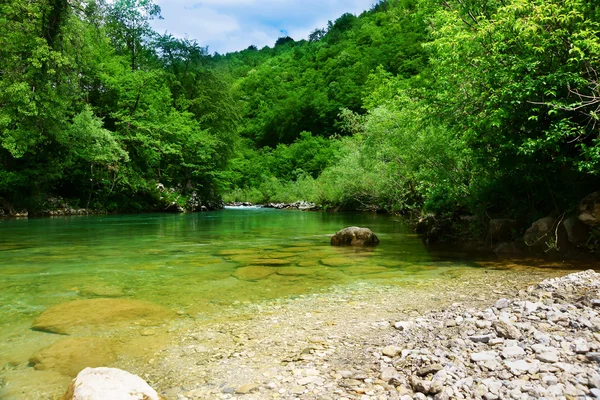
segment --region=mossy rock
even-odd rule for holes
[[[79,300],[58,305],[50,308],[33,321],[32,329],[40,331],[62,334],[71,334],[80,330],[93,328],[95,330],[101,329],[116,325],[142,323],[146,326],[157,325],[163,322],[167,319],[175,317],[175,313],[171,310],[152,303],[127,299],[112,299],[102,298],[98,299]]]
[[[251,266],[247,267],[238,268],[233,275],[235,277],[241,280],[248,281],[257,281],[266,278],[275,273],[275,270],[272,268],[261,266]]]
[[[51,370],[67,376],[74,377],[82,370],[87,367],[106,367],[113,363],[117,360],[117,353],[113,350],[111,340],[103,338],[68,338],[59,341],[50,346],[39,351],[28,360],[36,370]]]
[[[358,266],[341,269],[346,274],[352,276],[359,276],[366,275],[379,274],[389,272],[394,272],[389,269],[385,267],[381,266]]]
[[[248,255],[255,254],[260,250],[256,249],[251,249],[245,248],[247,249],[234,249],[222,250],[218,252],[219,255],[224,256],[229,256]]]
[[[228,257],[228,260],[247,265],[252,264],[252,262],[259,258],[262,258],[262,255],[257,253],[252,253],[254,254],[232,256]]]
[[[269,252],[261,253],[261,257],[266,258],[273,258],[275,259],[290,258],[299,256],[296,253],[284,251],[273,251]]]
[[[281,268],[278,268],[276,272],[278,275],[285,276],[310,276],[314,275],[314,272],[307,268],[295,267],[285,267]]]
[[[256,259],[251,261],[249,264],[252,265],[273,266],[282,266],[289,265],[293,262],[292,261],[288,259],[277,259],[259,258],[261,259]]]
[[[330,258],[325,258],[320,260],[321,263],[326,266],[335,267],[350,266],[354,264],[354,262],[352,259],[341,257],[328,257]]]
[[[434,271],[439,270],[439,266],[425,265],[411,265],[401,269],[403,272],[418,273],[422,273]]]
[[[322,267],[322,264],[315,260],[308,260],[306,261],[299,261],[297,264],[297,266],[304,268],[315,268]]]
[[[295,253],[297,256],[297,253],[306,253],[314,251],[314,247],[291,247],[287,248],[282,249],[286,252]]]

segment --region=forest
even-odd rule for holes
[[[558,215],[574,208],[582,197],[600,188],[600,89],[597,69],[600,64],[600,5],[581,0],[383,0],[361,15],[345,14],[303,38],[280,37],[272,47],[254,47],[223,55],[211,52],[199,42],[153,31],[149,22],[160,17],[160,8],[150,0],[39,0],[7,0],[0,5],[0,207],[7,214],[24,208],[32,212],[50,207],[58,199],[75,207],[108,212],[163,211],[175,204],[180,209],[216,208],[224,201],[277,202],[312,201],[327,209],[367,209],[411,215],[479,216],[516,218],[528,221],[550,214]]]

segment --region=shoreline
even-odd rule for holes
[[[470,343],[464,332],[474,329],[468,336],[479,336],[478,328],[464,328],[478,312],[494,308],[498,299],[528,298],[535,294],[540,282],[573,273],[569,266],[549,263],[542,268],[516,262],[503,266],[493,263],[457,273],[451,268],[442,275],[425,279],[421,277],[394,283],[358,282],[334,286],[317,292],[250,303],[233,303],[214,316],[185,315],[161,327],[130,326],[136,357],[120,358],[108,366],[122,369],[142,377],[167,400],[235,399],[240,400],[287,399],[316,400],[445,399],[434,395],[422,397],[414,389],[410,376],[429,364],[443,364],[443,358],[435,362],[437,344],[455,339]],[[43,398],[60,399],[71,379],[65,376],[59,379],[56,371],[16,371],[4,377],[13,389],[6,393],[8,399]],[[464,348],[452,357],[462,356],[467,365],[472,348]],[[47,380],[43,388],[26,386],[30,379]],[[443,341],[427,335],[453,330]],[[418,357],[412,360],[413,350],[425,349],[435,346],[429,354],[416,353]],[[463,320],[460,325],[446,326],[446,321],[455,320],[460,316]],[[498,362],[502,362],[502,349],[494,349],[498,354]],[[417,377],[428,382],[432,376]],[[596,294],[600,283],[596,273]],[[398,368],[392,376],[390,368]]]
[[[455,278],[462,282],[458,291],[445,281],[415,282],[416,287],[363,284],[334,288],[329,292],[303,296],[269,304],[250,305],[233,313],[237,316],[230,321],[201,323],[178,334],[171,345],[153,357],[152,362],[159,373],[141,373],[143,377],[167,399],[191,400],[211,398],[220,399],[347,399],[354,400],[381,399],[462,398],[430,396],[417,390],[410,379],[411,374],[431,363],[437,341],[435,331],[453,329],[453,337],[461,340],[462,326],[445,326],[445,320],[455,319],[475,308],[483,311],[494,307],[498,299],[523,297],[530,298],[541,280],[554,275],[564,275],[569,271],[530,271],[522,280],[506,283],[507,271],[499,271]],[[414,350],[420,346],[427,348],[435,346],[427,356],[411,359]],[[461,349],[467,362],[472,348]],[[439,321],[442,315],[444,324],[435,327],[432,322]],[[463,398],[477,398],[472,392]],[[402,331],[402,326],[411,326],[407,332]],[[596,274],[596,284],[600,285],[600,278]],[[516,346],[507,340],[512,348]]]

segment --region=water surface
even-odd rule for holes
[[[478,263],[472,256],[456,253],[436,256],[401,222],[387,216],[350,213],[311,213],[265,209],[228,209],[204,214],[101,216],[14,220],[0,220],[0,376],[0,398],[20,398],[18,386],[45,387],[54,384],[59,389],[72,378],[53,371],[34,371],[28,360],[35,352],[64,338],[54,335],[30,330],[32,321],[49,307],[79,299],[118,298],[142,300],[158,304],[178,312],[179,318],[193,321],[226,318],[224,310],[232,306],[326,290],[332,286],[361,281],[402,284],[430,279],[454,279],[464,270],[498,268],[498,263]],[[381,243],[378,247],[365,249],[330,247],[329,236],[342,228],[355,225],[369,227],[379,236]],[[134,351],[137,345],[144,349],[141,353],[160,347],[167,336],[146,337],[145,332],[128,328],[99,330],[95,335],[118,339],[125,350]],[[131,341],[141,335],[145,337],[141,343]]]

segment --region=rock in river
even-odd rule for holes
[[[143,322],[147,325],[156,325],[169,318],[175,317],[175,313],[170,310],[155,304],[141,301],[126,299],[103,299],[78,300],[52,307],[35,319],[32,325],[32,329],[42,331],[61,334],[71,334],[83,328],[95,328],[129,322]]]
[[[36,370],[52,370],[67,376],[75,377],[81,371],[87,367],[103,367],[109,365],[117,360],[117,356],[115,352],[111,347],[111,340],[103,338],[68,338],[59,341],[52,345],[43,349],[32,356],[29,360]]]
[[[144,380],[137,376],[122,370],[110,368],[86,368],[73,380],[67,392],[62,399],[67,400],[165,400],[158,393],[147,384]]]
[[[331,245],[336,246],[350,245],[355,246],[362,246],[375,245],[379,244],[379,240],[375,234],[371,230],[367,228],[354,227],[350,227],[339,231],[331,238]]]
[[[260,280],[266,278],[275,273],[275,269],[273,268],[261,266],[250,266],[246,267],[238,268],[233,275],[235,277],[241,280],[248,281],[255,281]]]

